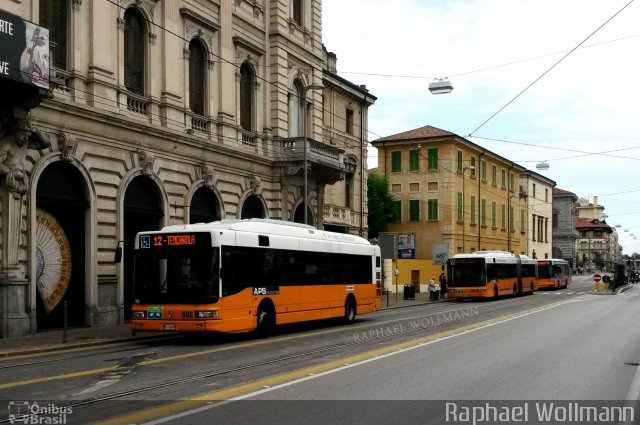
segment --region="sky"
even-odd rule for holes
[[[556,182],[556,187],[573,193],[592,202],[595,195],[607,216],[606,222],[617,230],[624,254],[640,253],[640,24],[640,0],[393,0],[324,0],[322,6],[322,38],[326,49],[337,54],[337,74],[356,84],[364,84],[377,101],[369,110],[369,141],[428,125],[452,132],[542,175]],[[455,88],[450,94],[432,95],[427,86],[439,78],[447,78]],[[369,146],[368,167],[377,167],[377,151]],[[544,161],[549,165],[548,170],[537,169],[536,165]]]

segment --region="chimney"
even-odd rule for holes
[[[333,74],[337,74],[337,57],[335,53],[331,52],[327,52],[327,70]]]

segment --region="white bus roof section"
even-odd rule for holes
[[[484,258],[485,262],[502,263],[516,263],[518,257],[522,264],[537,264],[537,260],[533,259],[529,259],[529,257],[525,255],[516,255],[510,252],[506,251],[481,251],[477,252],[464,254],[456,254],[452,257],[453,259],[472,258]]]
[[[269,236],[269,248],[298,249],[326,252],[361,253],[368,247],[374,247],[376,254],[379,250],[367,240],[358,236],[319,230],[311,226],[298,223],[269,219],[247,219],[245,220],[227,220],[205,223],[167,226],[158,231],[140,232],[146,234],[197,232],[208,232],[220,234],[220,243],[241,246],[258,246],[258,235]],[[136,249],[139,243],[136,237]]]

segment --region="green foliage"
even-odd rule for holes
[[[368,211],[369,239],[377,238],[380,232],[384,232],[388,223],[392,221],[393,213],[393,198],[390,194],[386,177],[373,174],[369,174],[367,183],[368,191]]]

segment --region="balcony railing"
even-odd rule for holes
[[[354,221],[355,217],[352,212],[349,208],[337,206],[329,205],[325,205],[323,213],[323,219],[325,223],[330,224],[339,224],[351,226],[354,225]]]
[[[312,139],[307,139],[307,161],[342,171],[345,167],[344,162],[344,150],[323,143]],[[303,137],[292,138],[282,139],[282,146],[283,160],[288,161],[304,161],[305,141]]]

